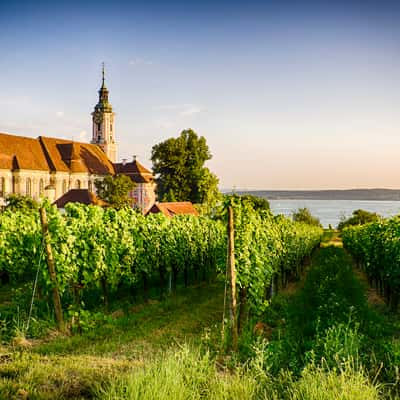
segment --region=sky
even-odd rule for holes
[[[101,78],[101,62],[106,64],[106,83],[110,93],[110,101],[116,114],[116,134],[119,145],[119,159],[135,156],[149,169],[152,146],[189,128],[205,137],[213,157],[206,165],[218,176],[222,189],[297,189],[400,188],[400,1],[234,1],[74,1],[0,1],[0,2],[0,131],[30,137],[51,136],[83,141],[91,140],[91,113],[97,101]]]

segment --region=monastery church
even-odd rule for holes
[[[109,101],[109,92],[105,84],[103,66],[102,77],[102,84],[99,92],[99,100],[92,113],[92,139],[90,144],[49,137],[40,136],[36,139],[3,133],[0,133],[0,206],[5,204],[5,198],[10,194],[18,194],[30,196],[37,200],[43,197],[47,197],[52,201],[56,200],[72,189],[87,189],[90,193],[95,191],[94,180],[103,178],[108,175],[121,174],[129,176],[136,184],[130,195],[133,201],[133,206],[139,208],[144,212],[148,211],[155,202],[155,185],[152,173],[137,161],[135,156],[129,163],[126,159],[117,164],[117,143],[115,133],[115,114]]]

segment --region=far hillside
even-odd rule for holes
[[[238,194],[249,194],[269,199],[269,200],[284,199],[315,200],[360,200],[383,201],[400,201],[400,189],[351,189],[347,190],[268,190],[240,190],[235,192]]]

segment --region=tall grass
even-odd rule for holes
[[[341,369],[327,369],[310,365],[305,368],[300,379],[296,382],[294,382],[289,392],[289,398],[293,400],[376,400],[380,399],[380,386],[370,382],[367,376],[361,368],[356,369],[349,359]]]
[[[245,400],[258,398],[258,385],[256,377],[243,368],[237,367],[234,371],[224,370],[218,370],[215,363],[208,353],[201,355],[198,349],[193,349],[185,346],[182,350],[175,352],[170,351],[163,357],[155,360],[146,367],[138,369],[120,378],[105,388],[99,388],[98,395],[101,400],[159,400],[220,399],[241,399]]]
[[[254,362],[246,366],[236,366],[232,370],[218,369],[215,360],[207,353],[202,355],[198,349],[185,347],[177,352],[169,352],[162,358],[155,360],[146,367],[135,370],[119,378],[108,386],[99,387],[97,395],[100,400],[195,400],[199,399],[226,400],[248,400],[252,399],[291,400],[377,400],[379,396],[379,387],[369,381],[361,368],[357,367],[349,360],[339,369],[317,366],[311,364],[305,368],[300,379],[296,379],[287,371],[283,371],[276,377],[269,376],[263,369],[257,368]]]

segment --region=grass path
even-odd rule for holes
[[[32,346],[28,343],[21,342],[21,346],[3,346],[0,350],[0,399],[87,399],[96,398],[95,391],[97,385],[102,382],[106,383],[133,368],[145,366],[167,349],[178,349],[188,343],[196,347],[202,343],[209,344],[217,341],[222,316],[223,290],[221,283],[212,285],[191,287],[162,302],[152,301],[148,304],[133,307],[124,311],[119,310],[114,314],[115,318],[83,334],[70,337],[54,336],[45,341],[34,341]]]

